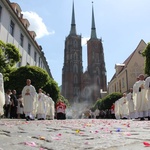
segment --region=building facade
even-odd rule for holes
[[[38,44],[35,39],[36,35],[37,34],[33,31],[29,31],[28,28],[30,25],[29,21],[25,18],[23,16],[22,11],[20,7],[17,3],[12,3],[8,0],[1,0],[0,3],[0,40],[4,42],[5,43],[10,43],[14,45],[18,48],[21,55],[21,60],[17,65],[17,67],[29,65],[32,66],[37,66],[46,70],[51,77],[52,77],[51,72],[43,52],[42,47],[43,46],[38,45]]]
[[[82,57],[81,35],[77,35],[76,30],[75,15],[74,8],[74,4],[73,2],[71,27],[69,35],[67,36],[65,41],[64,58],[64,62],[62,72],[62,95],[69,100],[70,103],[86,102],[91,103],[95,103],[95,101],[99,98],[101,98],[101,93],[100,95],[101,88],[104,92],[107,88],[106,70],[105,66],[104,55],[103,49],[102,40],[97,38],[96,31],[95,23],[93,5],[92,8],[92,19],[91,36],[89,40],[87,42],[87,56],[88,62],[87,71],[83,72]]]
[[[121,93],[128,92],[130,88],[132,88],[134,83],[135,83],[137,78],[140,74],[144,74],[144,67],[145,59],[142,55],[141,52],[146,48],[147,44],[142,40],[141,40],[137,47],[133,52],[124,62],[120,64],[116,64],[115,67],[116,71],[110,82],[108,84],[108,94],[110,94],[114,92],[119,92]],[[146,75],[145,76],[146,78]]]

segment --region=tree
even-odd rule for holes
[[[96,108],[96,107],[100,109],[101,110],[103,110],[110,109],[113,103],[116,103],[114,102],[122,97],[122,93],[114,92],[116,93],[113,93],[109,95],[108,95],[105,97],[101,99],[96,102],[94,107]]]
[[[52,98],[55,99],[59,94],[58,86],[54,80],[53,82],[53,80],[44,69],[34,66],[24,66],[17,69],[17,68],[12,71],[9,76],[9,81],[6,81],[4,85],[5,85],[5,89],[16,89],[17,93],[20,94],[23,88],[26,84],[26,79],[31,79],[32,83],[32,86],[33,84],[38,92],[39,87],[45,90],[45,92],[52,94]],[[48,87],[46,90],[46,86]]]
[[[0,71],[4,76],[6,78],[10,72],[12,68],[13,67],[14,67],[16,63],[20,61],[21,56],[18,49],[12,44],[8,43],[6,44],[0,40]]]
[[[48,82],[43,88],[43,89],[45,92],[50,94],[50,98],[51,96],[53,100],[54,100],[55,104],[58,99],[60,95],[60,93],[58,85],[54,80],[50,78]]]
[[[150,75],[150,41],[147,45],[147,46],[144,50],[142,54],[145,58],[146,56],[145,63],[145,74]]]

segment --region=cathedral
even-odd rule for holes
[[[91,34],[90,38],[87,42],[87,57],[88,63],[87,70],[83,73],[82,54],[81,35],[78,35],[76,31],[75,15],[74,6],[74,2],[73,5],[72,10],[71,27],[70,32],[68,36],[67,36],[65,40],[64,57],[64,62],[62,70],[62,85],[61,94],[68,100],[70,104],[78,103],[87,102],[90,104],[95,104],[96,100],[101,98],[101,94],[100,92],[101,90],[106,91],[107,89],[107,81],[105,64],[103,47],[101,39],[97,38],[95,23],[94,12],[93,5],[92,8],[92,17]]]

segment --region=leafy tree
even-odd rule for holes
[[[0,40],[0,72],[3,73],[3,74],[5,78],[6,79],[12,68],[12,66],[13,68],[15,64],[20,61],[21,56],[18,49],[12,44],[8,43],[6,44]]]
[[[48,82],[43,88],[43,89],[45,92],[50,94],[50,98],[51,96],[53,100],[54,100],[55,104],[58,99],[60,94],[58,93],[60,93],[58,85],[54,80],[50,78],[48,81]]]
[[[4,85],[5,85],[5,89],[16,89],[18,93],[22,93],[21,92],[23,88],[26,84],[26,79],[31,79],[32,83],[32,85],[34,85],[37,91],[39,88],[43,88],[47,83],[48,85],[49,80],[52,80],[49,76],[47,72],[43,69],[35,66],[23,66],[23,67],[12,69],[14,70],[10,73],[9,77],[9,81],[6,81]]]
[[[145,74],[150,75],[150,41],[147,45],[147,46],[143,52],[142,54],[145,58],[146,56],[145,63]]]
[[[97,106],[98,109],[103,110],[110,109],[113,103],[116,103],[114,102],[122,97],[122,93],[115,92],[117,93],[113,93],[109,95],[108,95],[105,97],[97,101],[95,105],[95,109]]]

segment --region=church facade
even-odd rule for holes
[[[107,80],[105,64],[103,47],[102,40],[98,38],[97,37],[95,23],[93,5],[92,8],[92,19],[91,34],[90,38],[87,42],[87,57],[88,63],[87,70],[83,73],[82,54],[81,35],[78,35],[76,31],[75,14],[74,8],[74,4],[73,2],[72,12],[72,16],[70,34],[66,37],[65,41],[64,56],[64,62],[62,70],[62,85],[61,94],[71,103],[69,104],[87,102],[90,104],[94,104],[95,103],[97,99],[101,98],[100,90],[106,91],[107,89]]]

